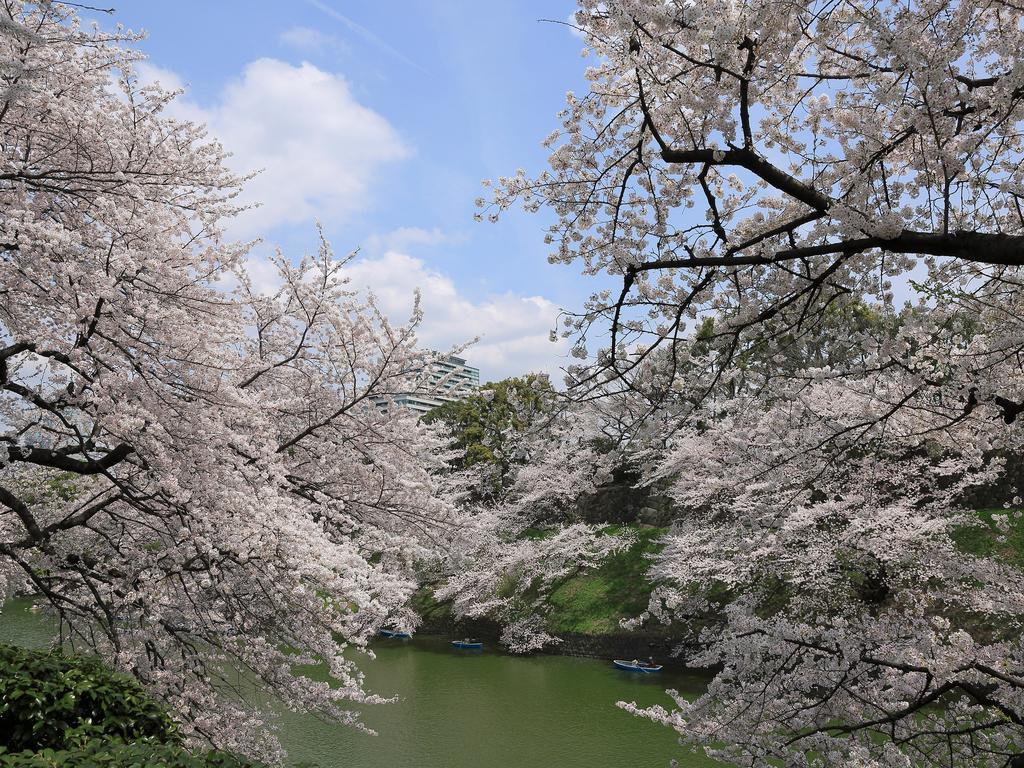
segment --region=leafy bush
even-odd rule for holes
[[[473,393],[433,409],[421,418],[427,424],[439,421],[449,426],[452,431],[451,447],[463,453],[453,464],[458,467],[468,467],[480,464],[494,465],[494,473],[481,491],[486,495],[498,494],[505,488],[512,466],[524,460],[517,452],[517,435],[521,435],[537,418],[551,410],[555,394],[546,374],[531,374],[485,384]]]
[[[47,652],[0,645],[0,766],[7,768],[140,768],[159,765],[169,768],[243,768],[251,765],[232,755],[218,751],[188,752],[175,725],[163,708],[149,697],[134,678],[108,670],[95,658],[64,655],[60,650]]]
[[[110,671],[95,658],[66,656],[61,651],[45,652],[0,645],[0,733],[5,734],[7,751],[11,752],[48,749],[59,750],[79,747],[94,738],[115,738],[128,742],[147,738],[176,743],[179,739],[173,721],[159,705],[147,696],[137,681],[128,676]]]
[[[1019,508],[1009,509],[997,508],[978,510],[979,524],[971,526],[966,526],[955,532],[953,538],[961,550],[970,554],[982,557],[993,557],[1006,564],[1024,568],[1024,517],[1018,517]],[[1007,519],[1006,530],[1001,530],[992,517],[1005,515]]]
[[[67,750],[44,749],[37,752],[25,751],[17,753],[6,753],[0,746],[0,765],[4,768],[245,768],[251,765],[228,753],[212,751],[193,754],[178,745],[147,742],[126,743],[116,740],[95,739],[79,749]]]

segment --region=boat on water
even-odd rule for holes
[[[613,662],[614,666],[620,669],[636,672],[645,673],[652,673],[660,671],[663,665],[657,665],[652,663],[639,661],[635,659],[631,661],[615,659]]]
[[[378,633],[381,637],[399,639],[408,639],[412,637],[411,633],[393,630],[381,629]]]
[[[482,649],[483,645],[482,641],[467,638],[462,640],[453,640],[452,645],[457,648],[464,649]]]

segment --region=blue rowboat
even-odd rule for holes
[[[483,645],[482,641],[470,640],[460,640],[452,641],[452,645],[457,648],[464,649],[482,649]]]
[[[629,661],[615,659],[613,663],[615,667],[628,671],[644,673],[653,673],[661,670],[663,666],[637,661]]]
[[[399,639],[406,639],[411,638],[411,633],[383,629],[378,632],[381,637]]]

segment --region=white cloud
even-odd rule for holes
[[[458,244],[466,242],[467,236],[463,233],[448,233],[437,227],[426,229],[418,227],[401,227],[381,235],[376,234],[369,237],[366,242],[366,248],[371,254],[387,250],[404,251],[411,246],[435,246],[445,244]]]
[[[301,26],[293,26],[283,31],[279,36],[279,42],[286,46],[308,54],[340,53],[349,51],[349,46],[340,38],[309,27]]]
[[[416,288],[421,291],[424,319],[418,334],[423,347],[441,350],[469,341],[477,334],[482,338],[464,353],[470,363],[480,368],[482,380],[496,380],[533,371],[546,371],[560,382],[559,366],[567,364],[568,347],[564,340],[554,343],[549,340],[549,332],[555,325],[559,308],[542,296],[524,296],[508,292],[490,296],[477,303],[461,295],[451,279],[427,266],[422,260],[394,250],[389,250],[378,258],[358,260],[345,269],[354,286],[371,290],[378,298],[382,309],[397,324],[410,315]]]
[[[264,206],[246,213],[230,227],[230,236],[241,238],[263,234],[278,224],[309,223],[317,217],[333,224],[370,204],[371,182],[382,166],[409,156],[410,150],[386,119],[356,101],[344,77],[323,71],[308,62],[298,66],[265,57],[249,64],[239,78],[226,86],[214,105],[207,106],[179,97],[169,109],[172,116],[205,124],[233,155],[231,166],[242,173],[264,167],[265,171],[247,184],[242,202],[261,200]],[[505,292],[474,301],[461,294],[452,279],[406,253],[406,249],[464,242],[465,234],[416,227],[403,227],[368,239],[367,250],[374,258],[358,260],[346,268],[355,286],[374,291],[382,308],[395,323],[404,322],[410,314],[416,289],[421,290],[424,321],[418,333],[422,347],[443,350],[482,337],[465,354],[486,381],[534,371],[544,371],[560,382],[559,367],[568,362],[566,341],[549,342],[549,333],[555,324],[559,308],[546,298]],[[249,274],[257,291],[272,292],[279,280],[268,260],[258,252],[249,257]],[[144,63],[138,66],[140,78],[176,90],[186,85],[177,74]]]
[[[412,152],[388,121],[376,112],[358,103],[343,75],[326,72],[307,62],[297,66],[265,57],[249,63],[239,79],[227,83],[216,104],[206,108],[181,97],[170,107],[172,116],[204,123],[233,155],[228,164],[242,174],[261,169],[262,173],[247,183],[241,202],[262,202],[261,207],[244,213],[231,226],[231,234],[237,237],[255,236],[281,224],[309,223],[318,218],[334,222],[364,208],[370,200],[371,182],[382,166],[409,156]],[[179,88],[184,84],[176,74],[145,64],[138,68],[143,81],[158,81],[167,88]]]

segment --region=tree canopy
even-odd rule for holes
[[[665,483],[684,514],[667,535],[650,574],[657,585],[646,620],[706,622],[703,653],[688,660],[722,669],[704,697],[634,712],[676,728],[683,739],[739,765],[1014,766],[1024,763],[1024,581],[1019,570],[991,558],[957,550],[956,530],[980,523],[965,501],[971,488],[993,482],[1005,455],[1022,450],[1018,416],[1024,396],[1021,267],[1024,263],[1023,68],[1024,10],[1009,2],[839,2],[582,0],[574,20],[593,58],[586,95],[569,94],[558,129],[549,136],[550,169],[532,178],[524,170],[498,180],[484,205],[494,216],[519,201],[529,210],[551,207],[551,259],[616,278],[621,288],[597,292],[563,327],[582,363],[569,376],[576,412],[614,430],[645,467],[645,483]],[[556,440],[546,455],[567,467],[595,460]],[[1008,514],[1019,514],[1020,498],[1008,498]],[[724,586],[729,603],[709,599]],[[1007,516],[991,522],[999,537]]]
[[[466,396],[435,408],[421,418],[428,424],[441,422],[451,430],[452,447],[459,453],[454,464],[461,468],[469,468],[479,464],[493,465],[494,469],[485,492],[489,494],[499,494],[507,481],[507,476],[514,462],[522,462],[524,458],[518,451],[518,445],[524,433],[532,427],[537,427],[540,420],[554,409],[556,394],[547,377],[541,374],[530,374],[485,384]]]
[[[414,562],[437,554],[432,529],[453,515],[452,502],[430,473],[445,466],[444,445],[408,413],[375,405],[399,392],[415,390],[424,368],[415,340],[418,308],[404,327],[391,324],[372,300],[356,296],[326,241],[315,256],[274,259],[280,288],[268,294],[255,291],[243,267],[248,245],[231,243],[223,233],[241,183],[223,164],[225,152],[200,126],[170,118],[163,111],[176,94],[138,83],[132,34],[82,28],[69,5],[11,1],[0,8],[0,257],[0,593],[30,590],[56,612],[67,645],[103,655],[118,669],[133,673],[181,719],[188,738],[273,760],[277,747],[256,709],[225,680],[230,665],[246,669],[290,707],[359,725],[346,703],[382,700],[363,691],[361,674],[342,648],[363,646],[383,623],[412,626],[407,600],[417,585]],[[325,662],[338,685],[329,686],[290,672],[302,662]]]

